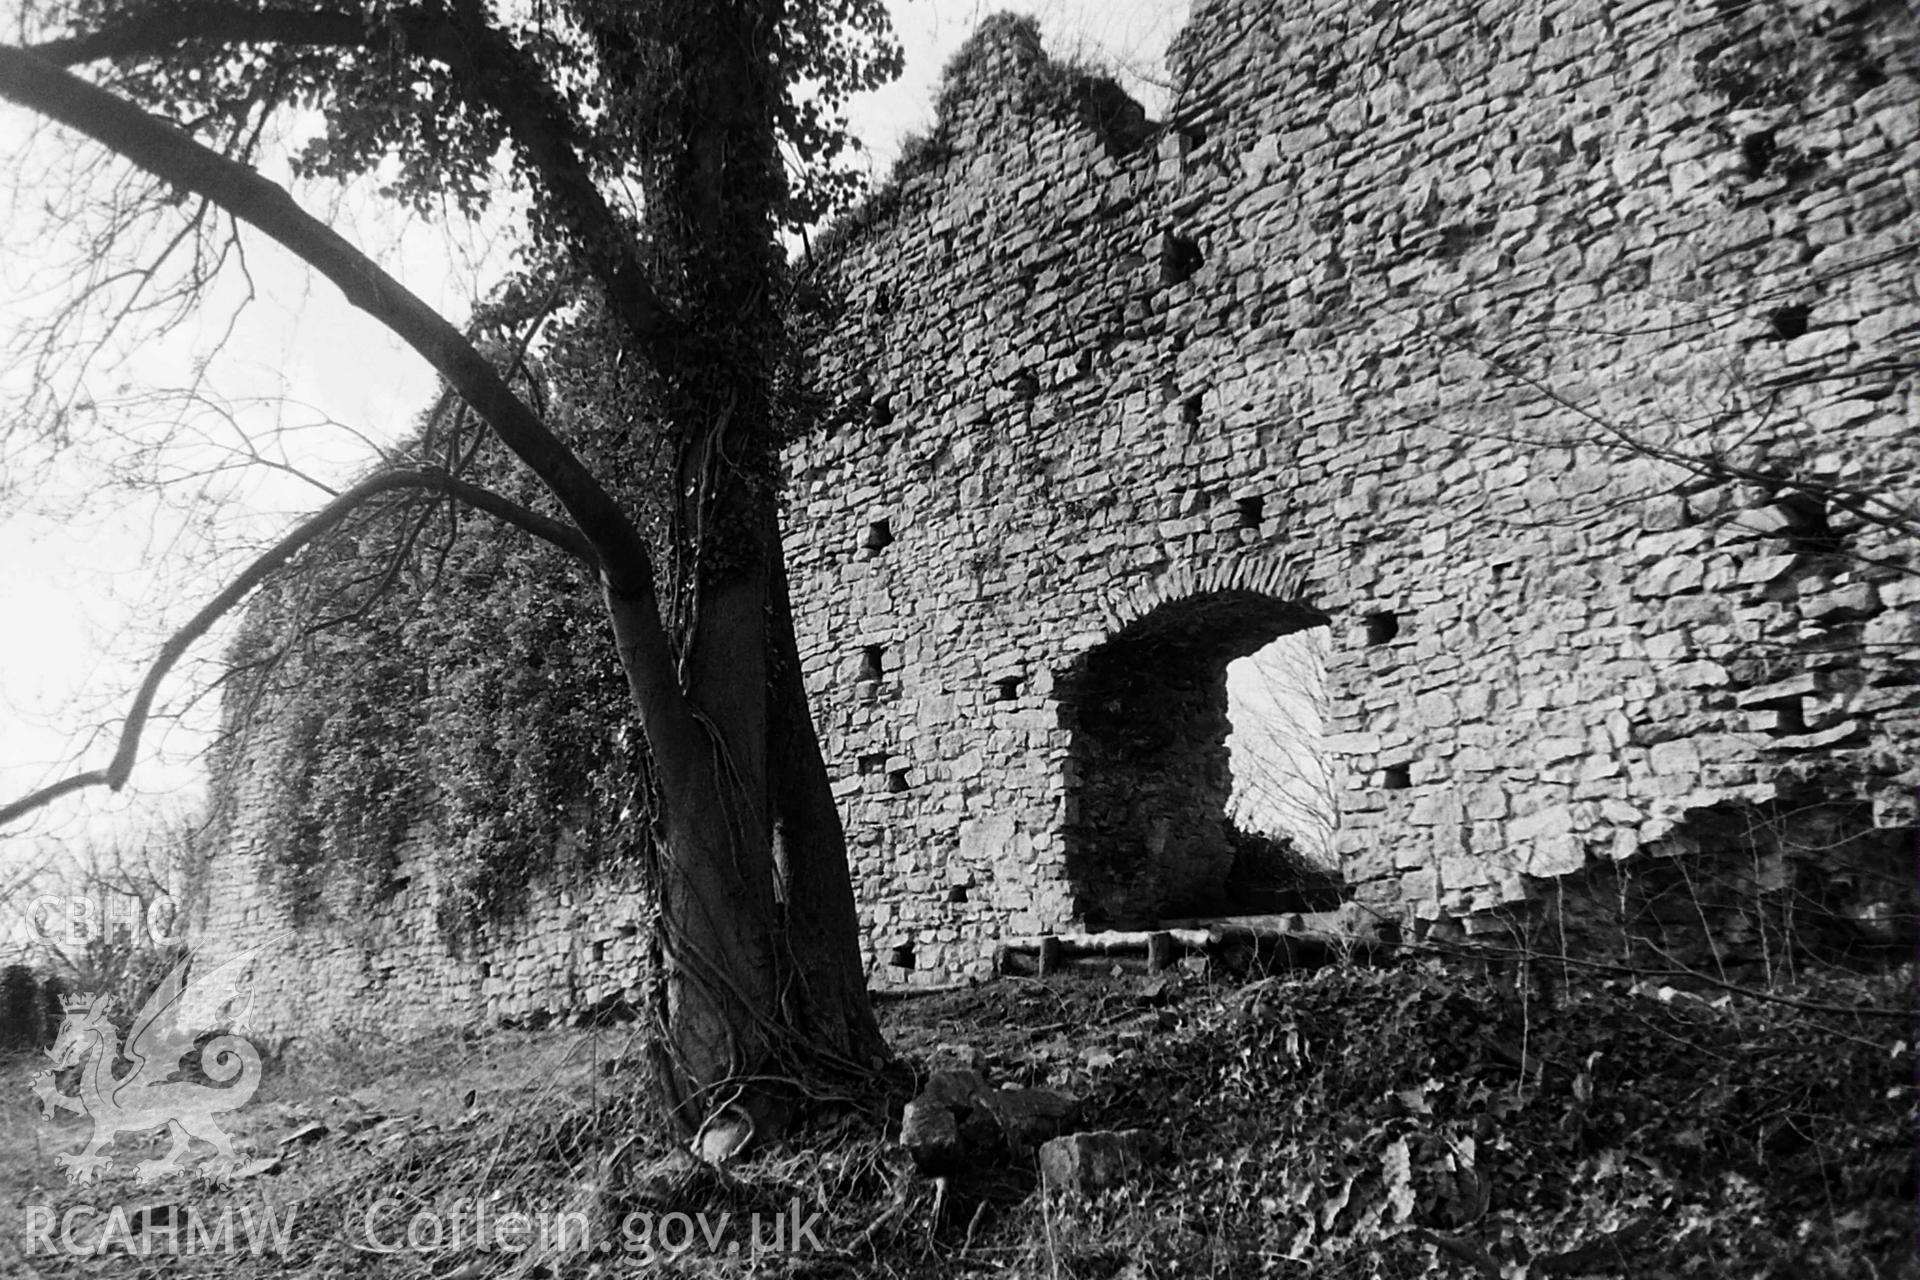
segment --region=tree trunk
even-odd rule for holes
[[[662,811],[652,835],[652,885],[658,905],[655,1011],[662,1037],[654,1060],[660,1090],[678,1127],[690,1133],[724,1109],[738,1108],[760,1132],[780,1125],[788,1099],[783,1082],[827,1071],[865,1071],[886,1053],[868,1001],[858,945],[859,929],[840,820],[806,699],[776,531],[764,539],[759,571],[743,569],[702,590],[684,677],[693,714],[684,720],[685,738],[652,741]],[[644,723],[649,688],[630,680]],[[622,656],[641,657],[626,635],[632,620],[622,623]]]
[[[675,454],[674,535],[660,557],[677,596],[669,618],[683,688],[700,733],[691,750],[654,741],[665,819],[658,853],[663,1016],[672,1057],[662,1084],[683,1126],[696,1126],[732,1104],[760,1127],[780,1122],[787,1081],[830,1069],[865,1071],[884,1051],[867,999],[842,830],[803,688],[779,543],[773,387],[786,336],[778,308],[781,264],[772,226],[784,179],[772,144],[778,73],[762,54],[780,9],[768,0],[726,5],[667,5],[656,33],[677,72],[674,86],[648,108],[666,141],[646,185],[648,244],[672,286],[667,296],[685,325],[651,398]]]
[[[647,729],[660,807],[647,838],[649,881],[657,912],[654,928],[655,973],[649,975],[655,1031],[653,1058],[658,1091],[675,1126],[690,1134],[719,1111],[740,1103],[757,1127],[773,1120],[771,1103],[754,1084],[775,1074],[786,1038],[776,1014],[781,978],[770,834],[764,797],[765,728],[753,668],[764,666],[760,596],[750,578],[713,589],[702,602],[714,615],[714,642],[690,656],[684,716],[660,715],[643,650],[648,615],[610,598],[622,659],[641,722]],[[745,637],[722,632],[750,612],[752,626]],[[728,660],[742,663],[736,679],[726,679]]]
[[[794,628],[783,555],[777,531],[773,539],[772,599],[769,611],[771,662],[768,687],[776,870],[793,962],[795,989],[787,993],[784,1008],[793,1025],[816,1047],[863,1067],[885,1057],[887,1051],[872,1012],[859,948],[860,928],[844,833],[806,693]]]

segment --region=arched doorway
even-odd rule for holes
[[[1234,798],[1227,671],[1230,663],[1261,650],[1280,637],[1327,625],[1327,616],[1309,606],[1248,590],[1232,589],[1200,593],[1161,604],[1090,652],[1061,681],[1061,696],[1073,737],[1066,768],[1065,859],[1077,916],[1092,928],[1134,927],[1170,917],[1226,912],[1236,906],[1226,898],[1237,844],[1228,813]]]

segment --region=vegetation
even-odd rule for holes
[[[362,1050],[272,1078],[275,1100],[241,1114],[276,1118],[256,1146],[316,1118],[335,1132],[282,1155],[278,1172],[186,1197],[197,1213],[237,1205],[300,1206],[285,1258],[169,1257],[174,1274],[580,1274],[583,1267],[690,1275],[1127,1277],[1216,1276],[1413,1277],[1891,1277],[1917,1274],[1911,1242],[1913,1050],[1902,1022],[1847,1011],[1901,999],[1912,971],[1818,980],[1785,1001],[1624,979],[1572,980],[1554,996],[1413,959],[1391,970],[1342,967],[1262,978],[1017,980],[891,1006],[886,1029],[911,1062],[951,1059],[961,1039],[996,1083],[1064,1087],[1085,1099],[1082,1127],[1143,1127],[1163,1138],[1165,1154],[1137,1180],[1089,1198],[1037,1188],[1032,1154],[1002,1153],[937,1181],[918,1174],[895,1143],[898,1091],[814,1099],[807,1148],[775,1147],[715,1169],[661,1138],[656,1113],[626,1089],[638,1046],[624,1030]],[[587,1233],[564,1250],[511,1253],[472,1228],[472,1205],[577,1214]],[[378,1205],[384,1237],[400,1240],[413,1213],[468,1214],[465,1238],[382,1256],[342,1229]],[[812,1226],[797,1250],[750,1252],[746,1223],[794,1215]],[[653,1230],[672,1214],[698,1215],[721,1242]],[[39,1256],[47,1275],[80,1274],[97,1262]]]
[[[261,776],[283,780],[264,799],[274,811],[244,814],[246,830],[270,837],[263,871],[299,920],[319,913],[345,920],[392,892],[403,856],[431,867],[444,903],[441,925],[452,942],[517,915],[532,881],[601,872],[639,874],[629,811],[639,799],[645,753],[627,730],[627,690],[582,575],[566,555],[545,545],[513,546],[458,506],[376,508],[306,549],[285,581],[257,598],[232,653],[228,732],[212,771],[216,821],[203,842],[217,846],[234,838],[244,783]],[[594,412],[564,398],[565,365],[555,362],[540,385],[551,411],[636,510],[647,510],[653,477],[640,459],[620,457],[593,426]],[[443,402],[408,450],[424,456],[455,447],[472,452],[467,473],[518,499],[535,499],[502,449],[472,431],[450,440],[458,407]]]

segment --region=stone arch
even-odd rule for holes
[[[1234,852],[1228,837],[1227,802],[1233,784],[1227,745],[1227,665],[1281,636],[1330,622],[1325,613],[1271,587],[1298,586],[1283,570],[1263,570],[1252,577],[1269,590],[1234,584],[1175,593],[1206,579],[1190,574],[1157,583],[1133,601],[1146,607],[1072,662],[1056,685],[1071,740],[1065,765],[1064,856],[1077,918],[1093,928],[1130,926],[1220,909]]]
[[[1103,611],[1107,639],[1113,637],[1168,604],[1193,597],[1234,592],[1259,594],[1297,601],[1307,594],[1304,574],[1287,561],[1258,553],[1221,556],[1201,564],[1182,560],[1125,592]]]

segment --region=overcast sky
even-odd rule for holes
[[[283,475],[246,481],[234,505],[187,522],[174,507],[117,484],[109,463],[68,455],[46,481],[0,508],[0,799],[11,799],[70,771],[105,764],[116,716],[126,704],[146,654],[204,598],[207,580],[182,573],[210,532],[231,559],[322,498],[319,491]],[[303,424],[289,460],[332,481],[365,466],[369,443],[402,435],[433,392],[434,380],[423,362],[256,237],[247,263],[255,290],[235,332],[206,364],[207,385],[238,410],[233,423],[202,413],[195,423],[211,437]],[[1135,69],[1158,75],[1166,43],[1186,18],[1186,0],[1048,0],[995,4],[914,0],[894,4],[896,27],[908,57],[906,77],[860,103],[854,126],[882,176],[905,134],[930,127],[933,86],[946,60],[987,13],[1010,8],[1039,16],[1051,51],[1103,61],[1157,114],[1165,103]],[[0,103],[0,164],[8,167],[10,209],[0,204],[0,327],[16,327],[51,304],[86,260],[33,221],[47,217],[45,172],[69,146],[63,138],[34,137],[31,117]],[[211,700],[203,696],[182,722],[157,724],[125,798],[97,791],[68,800],[40,820],[0,835],[0,860],[49,835],[72,838],[137,822],[156,807],[190,805],[197,797],[199,756],[210,724]],[[449,245],[443,228],[394,221],[374,200],[348,201],[326,215],[420,294],[457,318],[497,274],[495,242],[485,230]],[[216,306],[165,343],[146,343],[90,391],[104,402],[118,385],[178,385],[216,343],[233,307]],[[203,666],[172,681],[163,702],[177,708],[192,697],[218,655],[218,642],[201,646]],[[23,371],[17,358],[0,372],[0,414],[16,415]],[[159,410],[135,406],[118,414],[122,427],[134,436]]]

